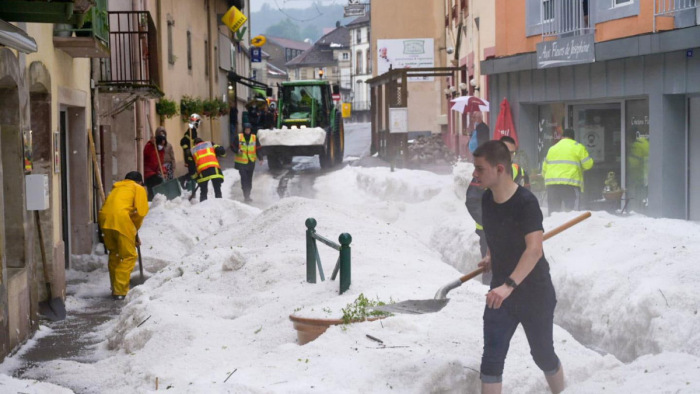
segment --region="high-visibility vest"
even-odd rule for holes
[[[256,145],[256,134],[251,134],[248,142],[245,141],[244,133],[239,133],[238,137],[239,139],[239,150],[236,154],[234,160],[236,163],[243,164],[247,164],[250,162],[254,162],[257,160]]]
[[[221,168],[217,159],[214,146],[209,142],[202,142],[194,146],[191,150],[198,173],[201,173],[205,170],[212,167],[217,168]]]
[[[588,170],[593,167],[593,161],[585,147],[581,144],[569,138],[564,138],[550,148],[543,163],[542,172],[546,186],[553,185],[568,185],[580,187],[581,191],[584,191],[583,176],[583,171]]]

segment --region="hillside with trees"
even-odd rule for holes
[[[260,34],[287,38],[299,41],[310,39],[313,43],[322,36],[324,28],[334,28],[339,20],[343,26],[355,18],[343,18],[344,6],[339,4],[326,5],[318,4],[305,8],[278,9],[265,3],[259,11],[251,13],[251,27],[253,36]]]

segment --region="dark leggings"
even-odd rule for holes
[[[212,178],[211,181],[213,185],[215,196],[215,198],[222,198],[221,186],[223,182],[223,178]],[[208,181],[204,181],[199,183],[200,193],[200,201],[205,201],[208,196]]]

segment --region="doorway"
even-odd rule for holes
[[[692,153],[700,152],[700,97],[690,97],[688,100],[688,220],[700,221],[700,155]]]
[[[601,202],[606,178],[612,172],[619,185],[623,185],[622,160],[622,148],[621,139],[623,125],[621,103],[605,103],[601,104],[569,105],[568,123],[575,131],[577,141],[585,146],[594,162],[593,168],[584,172],[584,190],[581,196],[581,209],[595,209],[597,203]]]
[[[61,183],[61,208],[62,222],[62,239],[64,243],[64,253],[65,269],[69,268],[71,244],[70,239],[70,220],[69,203],[70,199],[69,176],[68,156],[67,152],[68,140],[68,118],[66,110],[62,110],[59,117],[60,145],[60,161]]]

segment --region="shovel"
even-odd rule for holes
[[[375,307],[373,310],[390,313],[419,314],[432,313],[437,312],[444,308],[450,300],[446,297],[449,291],[460,286],[465,282],[483,273],[484,268],[479,268],[440,288],[433,299],[421,300],[409,300]],[[559,226],[544,234],[543,240],[546,240],[573,226],[590,217],[592,212],[587,212]]]
[[[138,258],[139,268],[139,279],[137,280],[132,279],[131,282],[131,286],[135,286],[140,285],[144,283],[146,279],[145,279],[143,271],[142,256],[140,246],[140,240],[137,232],[136,239],[136,245]]]
[[[66,311],[64,301],[59,297],[52,297],[51,285],[47,268],[47,263],[46,254],[43,241],[43,235],[40,222],[39,211],[34,211],[38,234],[43,267],[44,276],[47,292],[47,301],[43,301],[39,303],[39,313],[52,321],[64,320],[66,317]]]

